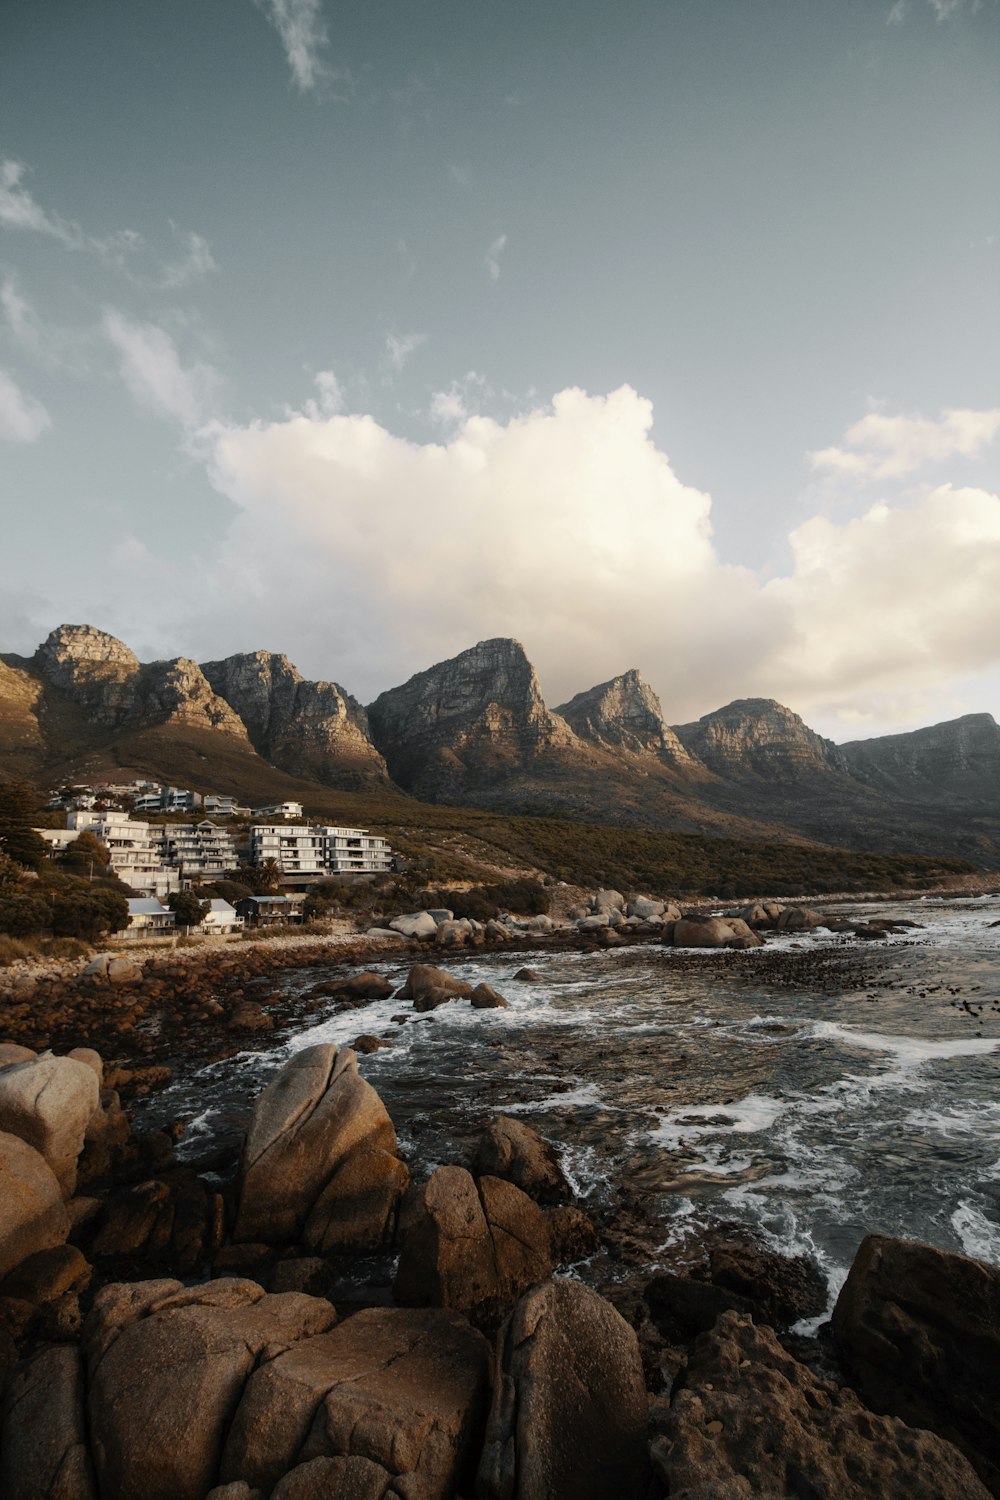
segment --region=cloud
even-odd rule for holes
[[[895,0],[886,18],[886,26],[898,26],[903,24],[906,18],[907,12],[907,0]]]
[[[400,372],[410,357],[421,344],[425,342],[426,335],[419,333],[413,333],[402,336],[398,336],[390,332],[385,335],[385,347],[388,363],[395,372]]]
[[[211,426],[210,482],[236,506],[234,521],[200,592],[208,602],[188,629],[212,646],[254,636],[263,609],[273,634],[307,672],[336,677],[365,698],[489,635],[512,635],[523,641],[552,703],[635,664],[653,682],[672,721],[685,720],[741,695],[776,697],[835,732],[854,734],[859,721],[896,722],[955,676],[1000,667],[1000,496],[941,484],[913,505],[879,503],[841,524],[815,515],[791,533],[791,567],[769,582],[721,557],[712,541],[710,496],[684,483],[651,438],[652,406],[628,386],[603,397],[570,388],[543,407],[502,422],[470,413],[461,382],[434,398],[449,439],[421,444],[401,440],[369,415],[295,413],[280,421]]]
[[[11,376],[0,369],[0,438],[19,443],[34,443],[51,424],[51,418],[47,410],[40,402],[23,392]]]
[[[198,363],[185,367],[182,363],[174,341],[164,329],[152,323],[133,323],[115,309],[106,309],[103,321],[103,331],[118,353],[121,374],[136,403],[160,416],[179,422],[185,429],[193,430],[209,417],[221,384],[219,374],[208,365]]]
[[[0,159],[0,227],[37,233],[54,239],[70,251],[90,253],[107,266],[124,274],[137,285],[167,290],[183,286],[215,269],[216,265],[206,239],[193,232],[181,232],[171,223],[171,228],[183,246],[183,254],[178,260],[153,266],[150,270],[142,270],[141,257],[152,254],[142,236],[132,229],[122,229],[104,237],[90,235],[75,221],[43,208],[25,185],[29,169],[20,160]]]
[[[344,68],[331,68],[322,55],[330,41],[323,17],[321,0],[254,0],[278,33],[283,44],[294,82],[301,92],[317,92],[323,87],[336,87],[334,96],[343,101],[349,96],[352,86],[350,72]]]
[[[484,263],[489,274],[491,280],[495,282],[499,279],[501,270],[500,258],[506,248],[507,236],[505,232],[493,240],[484,259]]]
[[[860,480],[901,478],[931,464],[939,464],[954,457],[975,457],[992,441],[1000,427],[1000,408],[980,411],[961,409],[945,410],[938,421],[917,416],[869,413],[846,432],[843,447],[834,446],[810,453],[808,457],[813,469],[826,470]]]

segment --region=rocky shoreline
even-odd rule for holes
[[[792,1496],[977,1500],[1000,1493],[1000,1430],[996,1420],[1000,1338],[1000,1269],[966,1257],[874,1234],[862,1244],[829,1324],[809,1338],[799,1328],[826,1308],[825,1280],[809,1259],[780,1257],[734,1226],[718,1226],[651,1277],[621,1275],[601,1293],[588,1284],[588,1262],[598,1251],[629,1261],[629,1239],[642,1234],[643,1202],[609,1224],[592,1224],[575,1201],[552,1145],[515,1117],[492,1116],[468,1161],[425,1168],[400,1156],[393,1122],[350,1048],[318,1044],[293,1054],[255,1101],[241,1149],[179,1164],[173,1152],[178,1130],[135,1132],[115,1084],[122,1078],[90,1047],[56,1055],[0,1045],[0,1369],[6,1376],[0,1421],[0,1493],[12,1500],[384,1500],[578,1500]],[[400,1000],[418,1011],[443,1003],[503,1003],[426,964],[412,966]],[[386,980],[375,974],[343,979],[344,999],[362,999]]]

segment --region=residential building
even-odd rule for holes
[[[303,923],[304,917],[302,905],[305,899],[302,894],[275,896],[255,896],[243,898],[236,903],[235,909],[238,917],[250,928]]]
[[[190,811],[202,805],[202,796],[196,792],[172,786],[162,785],[160,787],[138,794],[134,800],[134,811],[139,812],[171,812]]]
[[[218,934],[236,932],[242,928],[243,921],[232,904],[220,898],[213,898],[210,902],[210,909],[201,923],[201,930],[211,934]]]
[[[236,797],[228,795],[210,794],[205,794],[202,801],[203,810],[206,814],[217,817],[250,817],[250,808],[239,804]]]
[[[196,824],[153,825],[152,834],[153,842],[163,864],[178,869],[185,881],[193,878],[213,880],[236,868],[240,862],[234,837],[228,830],[219,828],[210,820],[204,820]]]
[[[286,820],[303,818],[303,808],[301,803],[294,801],[286,801],[274,805],[254,809],[252,816],[262,818],[281,818]]]
[[[256,824],[250,828],[250,860],[256,866],[272,860],[279,865],[286,876],[312,876],[317,878],[340,873],[382,873],[392,868],[392,852],[389,843],[383,838],[369,834],[368,830],[322,825]]]
[[[127,813],[116,810],[89,810],[79,809],[68,814],[67,842],[85,830],[91,831],[109,850],[111,867],[117,877],[139,893],[159,898],[180,889],[180,877],[178,871],[165,865],[153,840],[148,823],[132,820]]]
[[[173,932],[175,928],[175,914],[169,910],[155,897],[128,898],[129,922],[126,930],[129,935],[151,935]]]

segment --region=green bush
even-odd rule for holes
[[[52,909],[52,931],[55,936],[77,938],[94,943],[107,934],[124,929],[128,923],[128,910],[127,899],[117,891],[98,887],[81,886],[77,889],[60,893],[54,899]]]
[[[52,907],[41,895],[8,891],[0,896],[0,932],[15,937],[25,937],[48,930],[52,920]]]

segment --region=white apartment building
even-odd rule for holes
[[[163,864],[177,869],[185,879],[195,878],[213,880],[236,868],[240,862],[234,837],[229,831],[218,827],[210,820],[204,820],[196,824],[155,825],[152,830],[153,842]]]
[[[321,825],[258,824],[250,828],[250,860],[257,865],[273,859],[287,876],[312,875],[318,877],[342,873],[381,873],[391,869],[392,853],[389,843],[383,838],[369,834],[368,830]]]
[[[286,801],[281,803],[254,809],[253,816],[261,818],[281,818],[286,820],[301,819],[303,815],[303,807],[300,802],[292,801]]]
[[[188,789],[179,788],[172,786],[162,785],[156,788],[141,793],[134,798],[134,811],[139,812],[167,812],[190,811],[202,805],[201,795]]]
[[[179,872],[164,865],[147,823],[132,820],[127,813],[115,810],[77,810],[69,813],[66,833],[74,837],[85,830],[91,831],[109,850],[111,867],[118,878],[141,894],[163,898],[180,888]],[[63,847],[71,838],[61,842]]]

